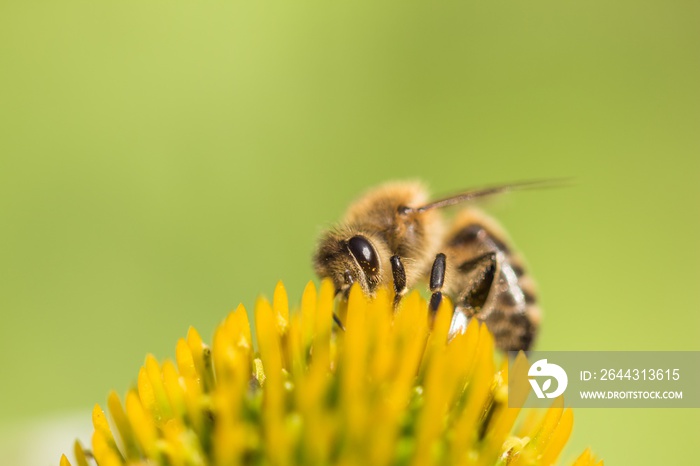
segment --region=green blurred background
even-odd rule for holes
[[[576,177],[575,187],[513,194],[487,206],[509,231],[539,283],[545,315],[539,350],[700,350],[700,219],[700,3],[691,1],[545,2],[360,2],[349,6],[338,2],[109,2],[0,3],[0,313],[0,457],[4,464],[57,464],[59,451],[69,451],[72,436],[89,431],[89,409],[112,389],[126,390],[148,351],[161,358],[173,356],[175,341],[193,324],[208,340],[216,323],[240,301],[250,306],[260,293],[270,295],[277,280],[284,280],[295,302],[312,274],[310,258],[319,230],[340,218],[347,204],[364,190],[388,179],[422,179],[440,194],[491,183],[565,176]],[[696,456],[700,409],[578,410],[565,461],[589,445],[609,464],[686,464]]]

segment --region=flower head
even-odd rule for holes
[[[334,289],[330,281],[323,281],[318,292],[312,282],[304,290],[299,312],[290,315],[286,290],[279,283],[271,303],[261,297],[255,307],[256,350],[246,310],[241,304],[217,328],[210,348],[193,328],[176,345],[176,360],[160,363],[150,354],[139,372],[136,386],[127,392],[124,405],[113,391],[106,401],[112,424],[100,406],[93,408],[94,433],[90,452],[75,442],[75,465],[86,466],[91,456],[98,465],[387,465],[553,465],[571,433],[573,422],[572,409],[564,409],[561,398],[546,412],[531,411],[516,425],[520,409],[507,407],[507,367],[495,364],[493,339],[484,325],[473,319],[464,333],[447,340],[453,306],[446,300],[433,317],[417,291],[406,297],[395,311],[391,294],[384,289],[373,299],[368,299],[357,286],[351,290],[347,306],[334,309]],[[575,466],[599,465],[587,450],[576,462]],[[344,330],[334,330],[334,311],[340,315]],[[61,466],[72,464],[63,455]]]

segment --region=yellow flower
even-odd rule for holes
[[[93,408],[94,433],[90,452],[76,442],[74,455],[77,466],[87,466],[93,459],[99,465],[363,465],[553,465],[571,433],[573,422],[572,409],[564,409],[560,398],[545,412],[532,411],[516,426],[520,409],[507,407],[507,365],[496,366],[493,340],[485,326],[473,319],[465,333],[447,341],[452,309],[446,299],[431,322],[426,303],[416,291],[405,298],[394,312],[392,296],[384,289],[370,301],[357,286],[351,290],[348,304],[335,310],[344,322],[344,330],[333,330],[334,292],[332,283],[324,280],[319,291],[309,282],[303,294],[300,311],[290,316],[286,291],[279,283],[271,303],[264,299],[257,300],[254,316],[258,347],[256,352],[246,310],[240,305],[217,328],[210,348],[193,328],[176,345],[176,361],[159,362],[150,354],[139,372],[136,386],[127,393],[124,405],[113,391],[106,402],[112,425],[100,405]],[[578,466],[598,465],[588,450],[574,464]],[[64,454],[60,466],[71,465]]]

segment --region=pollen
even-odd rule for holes
[[[121,399],[114,391],[108,395],[106,408],[95,405],[92,415],[94,431],[89,448],[75,441],[72,464],[64,454],[60,459],[60,466],[165,465],[183,466],[230,465],[362,465],[502,465],[515,466],[555,464],[573,428],[573,413],[559,397],[547,411],[528,411],[507,407],[507,366],[494,348],[494,340],[485,326],[473,318],[464,332],[448,339],[453,308],[448,299],[443,300],[435,316],[417,292],[409,293],[395,309],[392,292],[381,290],[370,300],[356,284],[350,291],[342,331],[334,323],[336,304],[334,285],[326,279],[318,290],[312,282],[306,286],[299,307],[290,312],[286,290],[280,282],[275,289],[271,302],[261,297],[255,304],[251,319],[242,304],[229,314],[215,330],[211,345],[207,345],[193,327],[175,346],[175,359],[161,362],[149,354],[137,374],[135,386]],[[603,465],[587,450],[573,464],[577,466]]]

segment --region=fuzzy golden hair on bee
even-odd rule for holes
[[[427,190],[420,182],[395,182],[385,184],[368,192],[349,207],[341,223],[322,235],[314,259],[315,270],[319,276],[332,278],[338,290],[347,290],[352,283],[358,282],[366,293],[373,294],[380,283],[390,283],[392,278],[390,256],[399,254],[409,266],[406,277],[409,287],[415,286],[424,272],[430,267],[432,257],[438,250],[443,227],[439,211],[401,213],[401,207],[417,207],[427,202]],[[363,251],[369,254],[365,259],[376,259],[378,270],[373,270],[362,256]],[[364,273],[363,264],[369,273]],[[350,246],[354,246],[355,256]]]

